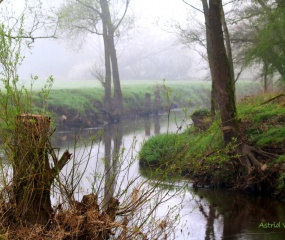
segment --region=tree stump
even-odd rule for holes
[[[196,130],[200,130],[204,131],[208,129],[210,126],[212,122],[211,120],[210,113],[208,110],[204,109],[199,109],[201,110],[196,110],[191,116],[191,118],[193,122],[194,126]]]
[[[150,115],[151,111],[151,95],[149,93],[145,93],[145,104],[144,115],[148,115],[146,116]]]
[[[160,91],[157,87],[157,89],[155,89],[154,94],[154,113],[157,114],[159,113],[159,109],[161,106],[161,102]]]
[[[33,115],[23,114],[17,116],[15,120],[14,146],[12,150],[14,154],[13,171],[13,200],[15,205],[14,213],[16,220],[21,221],[24,225],[28,225],[37,223],[43,225],[47,224],[53,211],[50,198],[50,193],[51,185],[56,175],[56,170],[59,168],[51,168],[50,166],[48,154],[51,150],[49,142],[50,132],[50,118],[42,115]],[[60,168],[67,162],[71,155],[66,151],[64,155],[66,160]],[[55,158],[53,163],[59,163]],[[54,159],[55,154],[52,155]]]

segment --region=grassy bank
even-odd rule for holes
[[[208,82],[166,81],[147,81],[122,81],[123,102],[126,113],[137,112],[143,112],[143,108],[145,99],[145,94],[148,93],[151,95],[151,102],[153,105],[154,97],[154,91],[159,88],[160,91],[160,97],[165,108],[170,103],[177,106],[187,106],[195,104],[195,105],[208,104],[210,85]],[[101,106],[104,94],[104,90],[102,86],[93,81],[84,82],[82,86],[78,80],[77,87],[74,81],[69,89],[67,84],[64,86],[55,84],[54,88],[51,90],[49,106],[53,108],[60,106],[65,107],[74,111],[83,111],[83,109],[95,109]]]
[[[230,188],[235,188],[242,181],[247,181],[245,176],[237,176],[238,172],[236,166],[234,166],[229,156],[235,146],[235,142],[230,146],[224,147],[220,126],[219,118],[217,118],[206,131],[196,130],[193,125],[183,133],[178,135],[173,134],[156,136],[149,139],[143,146],[139,154],[140,164],[143,168],[156,169],[156,173],[163,174],[167,177],[185,175],[192,179],[195,183],[202,185],[217,186],[222,186]],[[285,100],[284,96],[268,102],[265,102],[274,96],[270,94],[246,98],[239,103],[237,107],[240,120],[240,130],[244,133],[247,143],[271,154],[278,155],[273,161],[266,158],[260,160],[265,168],[264,175],[271,170],[275,175],[270,175],[268,179],[272,178],[272,182],[266,183],[272,186],[270,189],[271,193],[283,198],[285,190],[285,175],[284,171],[285,159],[285,115],[284,106]]]
[[[209,104],[209,95],[211,86],[210,82],[202,81],[166,81],[160,80],[156,81],[144,80],[136,80],[132,81],[122,81],[121,83],[124,101],[124,105],[127,111],[135,107],[140,108],[144,102],[145,93],[150,93],[153,101],[154,90],[161,89],[161,98],[177,105],[182,105],[186,107],[188,104],[195,105]],[[80,112],[84,106],[90,108],[90,103],[94,102],[101,103],[104,95],[104,90],[102,86],[95,81],[73,81],[63,84],[66,82],[55,82],[54,86],[51,91],[49,105],[52,106],[63,106]],[[237,87],[238,95],[242,97],[250,95],[254,92],[262,90],[260,84],[248,81],[241,81]]]
[[[166,111],[172,108],[204,107],[209,108],[210,102],[210,90],[211,86],[210,82],[202,81],[161,81],[136,80],[132,81],[122,81],[123,102],[124,108],[123,116],[127,117],[129,116],[140,115],[144,113],[145,94],[149,93],[151,97],[151,106],[154,107],[154,91],[159,90],[161,99],[159,111]],[[100,111],[103,107],[104,88],[98,82],[94,81],[55,81],[54,85],[50,92],[47,104],[48,110],[54,114],[54,117],[59,124],[63,120],[69,120],[73,119],[78,120],[77,125],[82,127],[103,122],[104,117]],[[237,92],[240,97],[244,97],[261,90],[260,84],[246,81],[241,81],[237,86]],[[80,116],[81,120],[76,119],[76,116]]]

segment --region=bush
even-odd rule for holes
[[[150,166],[159,167],[157,166],[163,167],[167,165],[171,160],[171,163],[175,157],[176,159],[176,155],[180,152],[181,148],[180,140],[181,138],[179,135],[175,134],[161,134],[163,135],[154,136],[144,143],[142,147],[140,153],[139,151],[140,166],[146,167]]]

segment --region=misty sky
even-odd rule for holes
[[[148,77],[152,74],[151,71],[145,73],[145,69],[139,68],[143,59],[148,59],[144,63],[146,69],[155,64],[159,70],[160,74],[157,74],[157,70],[153,69],[157,75],[157,78],[172,78],[172,76],[182,77],[177,73],[172,73],[167,64],[173,67],[173,71],[181,71],[182,75],[186,78],[192,79],[203,74],[203,62],[194,51],[179,44],[177,37],[169,26],[175,20],[183,23],[187,18],[188,6],[180,0],[132,0],[129,12],[135,16],[135,24],[133,29],[117,43],[117,49],[119,65],[122,70],[122,78],[127,77],[132,79],[136,79],[136,74]],[[72,42],[65,39],[51,40],[37,40],[34,44],[31,50],[25,50],[25,60],[19,71],[21,78],[28,79],[31,74],[37,75],[41,78],[45,78],[50,75],[53,75],[55,79],[93,79],[90,69],[95,63],[98,66],[103,66],[103,50],[102,42],[98,37],[90,36],[83,42],[81,47]],[[197,13],[197,18],[202,17]],[[196,2],[191,0],[192,5]]]

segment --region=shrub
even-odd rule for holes
[[[139,153],[140,165],[145,167],[150,166],[164,166],[176,157],[176,156],[180,151],[181,145],[179,139],[182,139],[176,134],[164,134],[160,135],[151,137],[148,141],[144,143]]]

